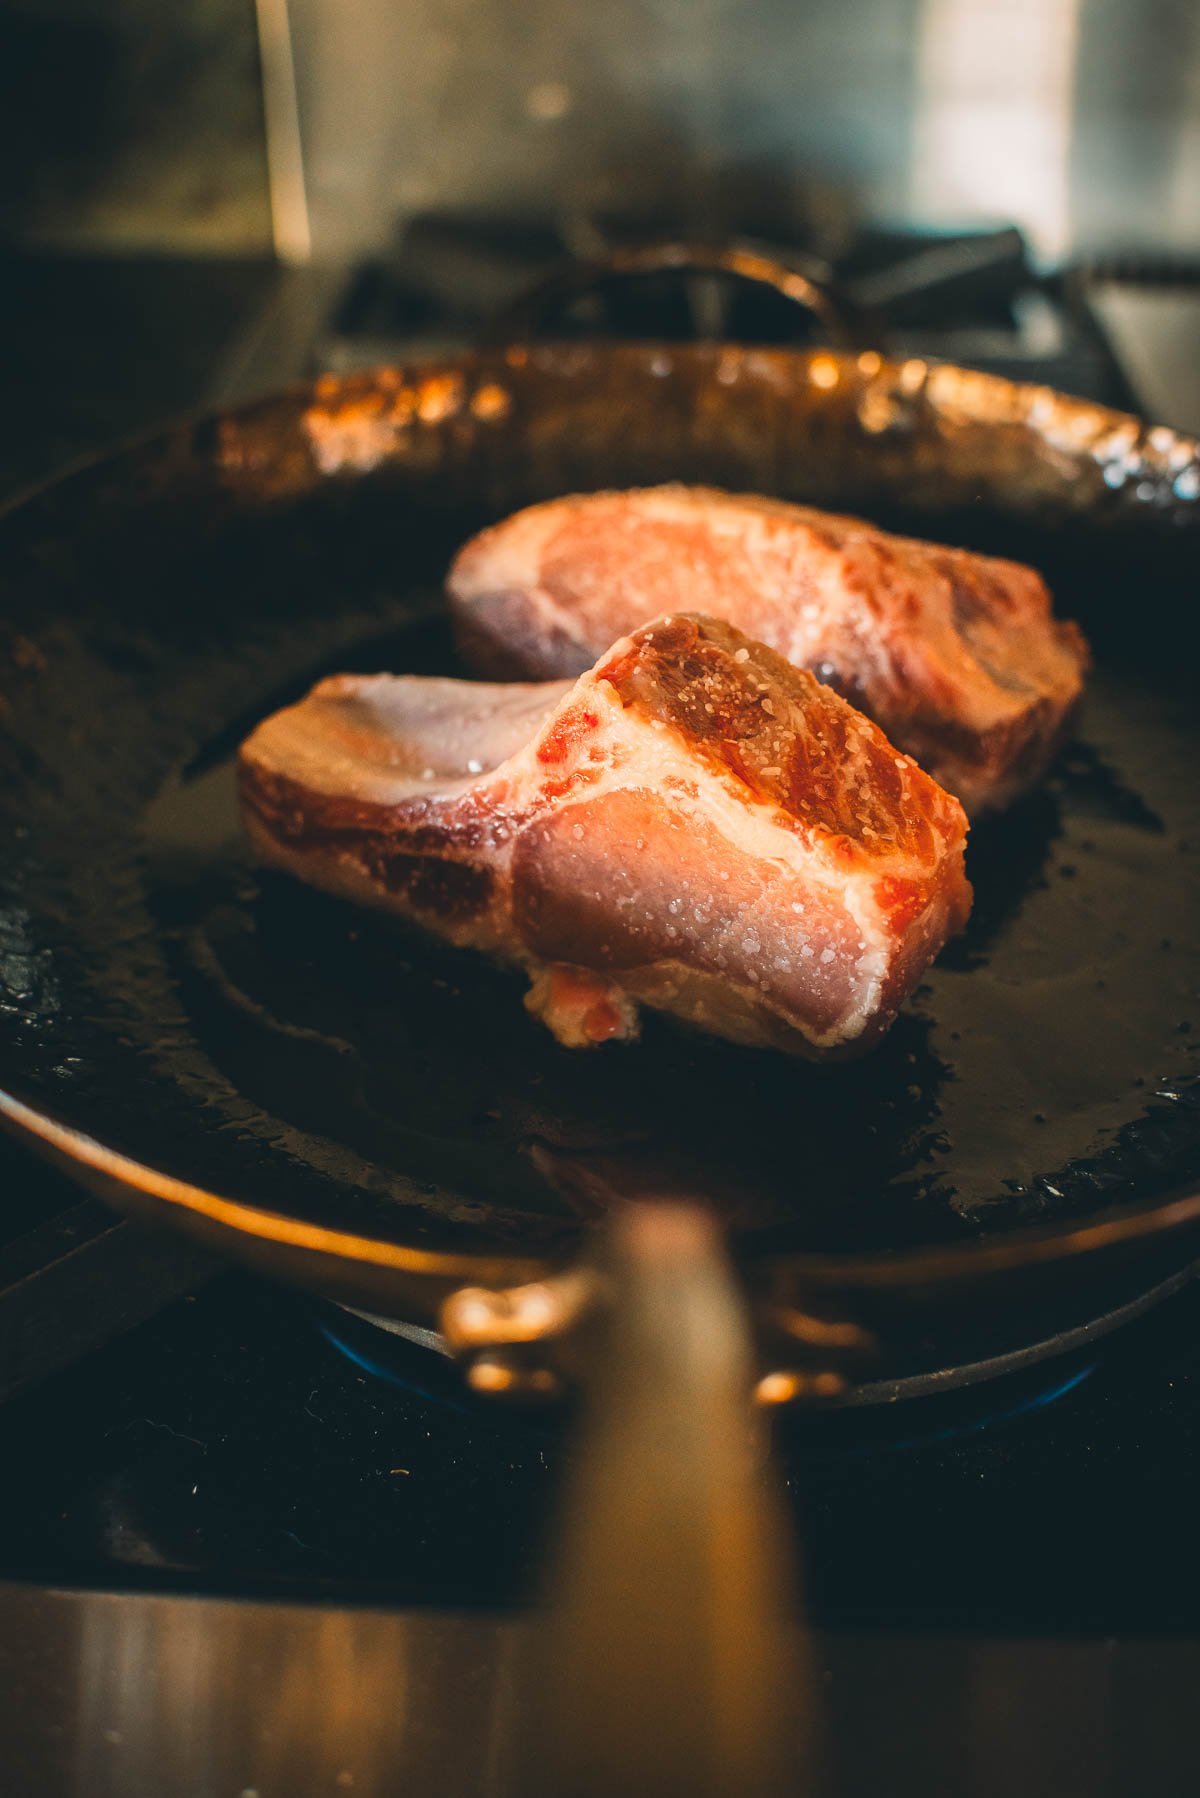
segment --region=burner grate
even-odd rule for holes
[[[1015,227],[948,234],[872,227],[828,253],[820,243],[753,245],[781,264],[813,271],[841,290],[854,309],[875,320],[887,348],[898,355],[939,358],[1039,382],[1106,403],[1129,406],[1134,398],[1101,333],[1069,284],[1037,273],[1023,236]],[[644,221],[616,216],[537,220],[436,213],[414,218],[391,255],[356,270],[317,350],[320,366],[342,373],[424,353],[439,353],[477,341],[520,294],[575,256],[596,257],[615,247],[678,236],[678,221],[660,220],[651,232]],[[702,276],[655,275],[588,294],[547,326],[547,334],[683,340],[699,336],[751,343],[795,343],[808,329],[801,314],[778,294]]]

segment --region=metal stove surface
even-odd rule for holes
[[[166,1793],[282,1798],[349,1792],[368,1798],[479,1798],[502,1791],[499,1777],[524,1718],[511,1689],[530,1632],[523,1620],[423,1611],[402,1612],[79,1592],[43,1594],[0,1586],[0,1708],[6,1792],[16,1798],[158,1798]],[[822,1798],[910,1798],[943,1792],[961,1798],[1190,1798],[1200,1781],[1200,1741],[1179,1723],[1192,1712],[1200,1651],[1194,1644],[1086,1642],[1067,1650],[1058,1642],[956,1635],[912,1637],[857,1631],[821,1637],[813,1645],[825,1717]]]

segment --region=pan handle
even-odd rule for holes
[[[666,274],[722,274],[747,283],[769,287],[814,317],[833,346],[848,349],[868,348],[880,335],[868,314],[837,286],[824,268],[790,266],[747,244],[718,245],[668,240],[645,244],[616,246],[599,255],[566,263],[525,290],[494,319],[487,335],[493,343],[511,343],[534,336],[547,319],[559,313],[582,295],[626,280]]]
[[[727,1263],[716,1221],[698,1208],[675,1202],[630,1205],[612,1219],[580,1341],[584,1414],[551,1572],[548,1609],[534,1630],[528,1691],[512,1789],[525,1795],[644,1798],[773,1798],[815,1789],[800,1637],[789,1617],[795,1588],[782,1502],[768,1460],[761,1416],[748,1404],[755,1372],[746,1301]]]

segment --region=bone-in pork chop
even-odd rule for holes
[[[971,893],[962,868],[966,820],[957,803],[835,692],[721,620],[676,614],[635,630],[575,682],[509,686],[392,676],[337,676],[259,725],[240,750],[244,821],[262,857],[323,889],[404,914],[450,940],[525,966],[534,981],[527,1001],[564,1043],[577,1046],[636,1034],[638,1004],[654,1006],[728,1039],[813,1054],[866,1045],[881,1035],[949,933],[965,922]]]

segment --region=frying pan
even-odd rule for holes
[[[672,1198],[709,1217],[660,1283],[665,1331],[645,1342],[668,1405],[671,1305],[727,1254],[751,1306],[759,1396],[864,1402],[983,1376],[1105,1329],[1180,1280],[1200,1253],[1200,736],[1186,636],[1200,528],[1200,449],[1192,439],[1047,390],[871,351],[566,342],[516,345],[307,386],[127,448],[33,495],[0,521],[0,1110],[11,1125],[115,1204],[375,1316],[443,1330],[483,1389],[547,1387],[579,1367],[589,1320],[656,1250],[637,1219]],[[334,669],[456,671],[439,585],[453,550],[483,523],[545,496],[674,478],[806,500],[1037,564],[1092,639],[1097,664],[1077,733],[1045,787],[971,837],[975,914],[870,1059],[825,1070],[707,1041],[651,1017],[640,1046],[580,1056],[561,1049],[522,1011],[515,977],[254,870],[240,844],[232,798],[232,755],[252,722]],[[620,1223],[597,1262],[597,1221]]]

